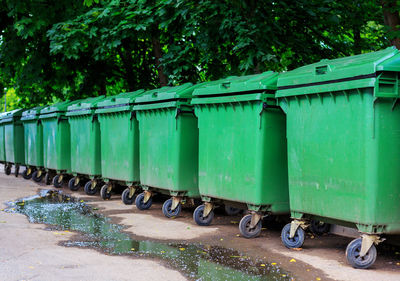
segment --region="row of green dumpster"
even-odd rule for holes
[[[194,210],[193,217],[197,225],[210,225],[214,216],[214,208],[222,204],[231,212],[240,209],[249,211],[238,224],[242,237],[251,238],[260,235],[262,218],[266,216],[290,214],[293,221],[283,228],[281,236],[283,244],[289,248],[301,248],[305,239],[305,230],[314,222],[320,222],[320,228],[335,224],[358,229],[360,236],[349,244],[346,250],[347,261],[355,268],[368,268],[374,263],[377,255],[375,246],[384,240],[384,234],[400,234],[400,119],[399,97],[400,54],[398,50],[389,48],[378,52],[331,60],[325,60],[280,74],[269,71],[262,74],[238,77],[234,76],[221,80],[194,85],[190,83],[147,91],[141,90],[110,97],[98,97],[75,101],[68,101],[49,106],[3,113],[0,117],[0,161],[5,163],[5,173],[10,174],[12,165],[16,165],[16,174],[20,165],[27,166],[22,176],[39,181],[44,177],[46,182],[60,188],[67,177],[70,190],[78,190],[82,185],[87,194],[95,194],[99,189],[102,199],[109,199],[113,188],[117,185],[126,186],[121,199],[127,204],[134,204],[141,210],[151,208],[153,196],[158,193],[170,196],[161,209],[166,217],[178,216],[184,203],[198,198],[203,202]]]

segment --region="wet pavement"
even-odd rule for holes
[[[262,260],[255,260],[237,251],[209,245],[195,244],[162,243],[149,240],[134,240],[127,234],[122,232],[123,226],[111,223],[110,219],[98,214],[81,200],[66,195],[59,191],[43,190],[37,195],[12,202],[6,211],[20,213],[26,215],[31,223],[43,223],[54,229],[65,231],[76,231],[83,235],[76,236],[74,240],[63,242],[62,245],[69,247],[93,248],[111,255],[129,255],[137,258],[141,257],[145,258],[160,259],[171,267],[180,271],[188,278],[194,280],[294,280],[293,276],[276,266]]]

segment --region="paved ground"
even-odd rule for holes
[[[149,211],[138,211],[134,206],[125,206],[116,193],[109,201],[103,201],[97,196],[87,196],[82,190],[72,194],[87,201],[105,215],[111,217],[113,222],[125,225],[128,233],[135,239],[151,239],[157,241],[200,242],[204,244],[215,245],[236,249],[251,257],[263,259],[267,262],[276,263],[294,276],[296,280],[400,280],[400,251],[388,248],[379,249],[377,262],[370,270],[356,270],[348,266],[344,256],[345,247],[352,239],[329,235],[307,239],[301,251],[289,250],[283,247],[280,241],[280,225],[267,226],[259,238],[249,240],[238,236],[239,232],[237,226],[240,216],[229,217],[217,212],[215,219],[210,227],[199,227],[192,220],[192,209],[184,209],[180,218],[168,219],[163,216],[161,210],[161,203],[155,203]],[[95,250],[61,247],[59,243],[73,238],[73,233],[47,230],[45,225],[29,223],[24,215],[6,213],[2,211],[0,215],[0,275],[2,280],[185,280],[183,275],[156,260],[143,259],[106,255]],[[36,194],[39,189],[53,188],[43,184],[39,185],[31,181],[4,175],[0,166],[0,203],[5,209],[5,202]],[[64,193],[71,193],[65,186]]]

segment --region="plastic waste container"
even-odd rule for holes
[[[70,128],[71,156],[71,168],[70,170],[73,176],[68,183],[68,187],[73,191],[77,191],[84,181],[85,182],[84,189],[86,193],[92,195],[97,191],[97,187],[101,179],[101,156],[100,127],[97,116],[95,112],[98,103],[106,97],[102,96],[81,100],[69,106],[65,115],[67,116]]]
[[[278,74],[270,71],[261,74],[238,77],[232,77],[204,84],[194,90],[192,103],[195,107],[195,113],[198,119],[199,137],[199,192],[205,204],[198,206],[193,215],[194,219],[198,225],[209,225],[214,216],[213,211],[214,206],[223,203],[228,206],[249,210],[251,213],[243,217],[239,224],[239,229],[243,237],[250,238],[258,236],[262,227],[262,217],[268,215],[279,215],[289,213],[289,205],[287,171],[286,132],[286,125],[285,114],[277,105],[275,94]]]
[[[101,136],[101,175],[106,184],[100,189],[100,194],[103,199],[109,199],[111,196],[111,190],[117,183],[127,187],[122,194],[122,201],[126,204],[133,204],[135,198],[134,196],[139,186],[140,177],[139,170],[139,138],[138,123],[133,108],[136,98],[145,91],[139,90],[134,92],[123,93],[116,96],[109,97],[98,103],[95,112],[97,114],[100,126]]]
[[[41,181],[45,174],[43,156],[43,130],[41,120],[39,119],[40,111],[43,107],[36,107],[31,109],[23,111],[21,120],[23,124],[24,132],[24,139],[25,159],[26,169],[23,173],[23,177],[26,179],[32,178],[34,181],[39,182]]]
[[[71,155],[70,132],[70,126],[66,115],[67,107],[79,101],[65,101],[44,107],[40,112],[39,120],[41,120],[43,128],[43,153],[44,165],[46,172],[45,181],[47,185],[53,182],[53,185],[58,188],[62,187],[64,177],[71,174]]]
[[[17,177],[19,173],[19,167],[25,165],[24,152],[24,132],[22,123],[20,119],[23,111],[22,109],[16,109],[12,111],[6,112],[1,121],[4,128],[4,134],[5,156],[6,161],[5,164],[5,172],[8,176],[11,172],[12,165],[15,165],[15,176]]]
[[[139,123],[140,163],[140,176],[141,186],[144,191],[136,197],[135,203],[138,209],[143,210],[151,207],[153,194],[157,192],[173,196],[164,202],[162,210],[165,216],[170,217],[176,216],[181,212],[182,200],[199,197],[198,186],[198,136],[197,119],[194,114],[190,101],[194,87],[190,82],[176,87],[165,87],[149,91],[137,98],[134,108]]]
[[[332,60],[324,60],[279,75],[277,96],[281,106],[287,114],[287,131],[290,209],[293,221],[282,229],[282,240],[285,246],[291,248],[301,247],[304,241],[304,230],[312,219],[358,229],[362,236],[354,240],[347,246],[346,253],[348,262],[355,268],[367,268],[376,261],[376,247],[382,234],[400,234],[400,228],[400,108],[398,104],[399,90],[400,55],[398,50],[390,48],[381,51]]]
[[[5,164],[6,163],[5,152],[5,138],[4,129],[4,125],[2,122],[2,120],[6,114],[6,112],[2,112],[4,113],[0,113],[0,162],[1,164]],[[4,165],[4,168],[6,168],[6,165]]]

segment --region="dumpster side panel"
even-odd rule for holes
[[[101,174],[100,149],[100,130],[98,121],[90,115],[84,115],[82,116],[73,116],[69,117],[71,141],[71,172],[93,176]]]
[[[6,161],[5,144],[5,132],[4,125],[2,124],[0,124],[0,161],[2,162]]]
[[[24,127],[25,149],[25,161],[27,165],[38,167],[43,167],[43,148],[42,141],[43,143],[42,134],[42,126],[40,121],[38,124],[37,120],[32,120],[30,121],[24,121]]]
[[[139,147],[138,143],[139,139],[138,127],[138,123],[136,119],[131,117],[131,113],[127,111],[123,112],[116,112],[103,114],[99,114],[99,119],[101,135],[101,171],[102,177],[115,180],[133,182],[137,182],[140,180],[139,173]]]
[[[176,109],[168,108],[167,109],[138,111],[137,116],[139,121],[140,139],[140,169],[141,183],[145,185],[166,189],[173,190],[177,184],[176,176],[173,175],[178,161],[179,161],[175,155],[180,148],[176,146],[177,124],[177,120],[175,119]]]
[[[67,119],[61,119],[58,123],[57,129],[56,142],[56,149],[57,153],[56,158],[57,166],[57,170],[63,170],[69,172],[70,172],[71,164],[71,155],[70,132],[70,126]]]
[[[316,95],[308,97],[301,97],[290,99],[287,118],[290,200],[291,210],[296,212],[320,215],[346,221],[355,219],[359,220],[366,216],[364,205],[367,199],[367,195],[365,183],[366,172],[366,140],[372,137],[373,119],[368,109],[372,104],[372,92],[362,96],[354,92],[348,96],[339,94],[333,97],[328,94],[324,95],[322,99]],[[331,198],[335,200],[325,200]]]
[[[178,139],[176,148],[175,169],[178,171],[176,176],[177,180],[174,190],[178,191],[182,190],[187,192],[187,196],[192,197],[199,197],[198,184],[198,143],[199,141],[198,136],[197,119],[192,113],[186,113],[178,116],[176,138]]]
[[[4,127],[5,133],[5,151],[7,162],[18,164],[25,164],[24,147],[24,133],[22,124],[18,123],[6,123]]]
[[[216,104],[198,107],[195,114],[199,116],[200,143],[199,148],[199,189],[201,194],[215,198],[241,202],[261,206],[276,204],[276,211],[288,212],[287,159],[286,155],[285,116],[279,109],[269,109],[260,114],[262,110],[262,101],[242,103],[227,104]]]

